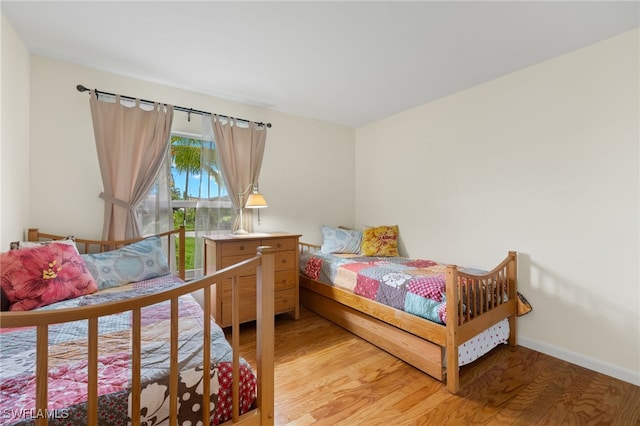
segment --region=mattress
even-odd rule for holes
[[[47,413],[36,412],[35,407],[35,370],[36,336],[35,328],[0,329],[0,425],[33,424],[38,417],[46,416],[51,424],[86,425],[87,393],[87,320],[49,326],[49,404]],[[100,318],[98,347],[98,414],[101,425],[122,425],[130,422],[131,378],[131,312],[125,312]],[[168,424],[169,405],[170,301],[142,308],[141,424],[155,425]],[[179,423],[197,424],[201,416],[203,365],[202,359],[203,325],[203,310],[191,295],[179,297],[179,355]],[[231,419],[231,373],[232,350],[221,329],[211,321],[211,392],[210,402],[213,425]],[[56,309],[90,305],[125,299],[168,289],[184,283],[172,274],[149,280],[109,289],[44,307],[39,310]],[[240,376],[240,395],[241,413],[252,408],[256,395],[256,376],[247,363],[241,359]]]

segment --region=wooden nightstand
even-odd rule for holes
[[[274,305],[276,314],[289,312],[295,319],[299,319],[299,297],[298,278],[299,258],[298,243],[300,235],[279,232],[252,234],[246,236],[236,236],[225,233],[204,235],[204,271],[205,275],[255,256],[259,246],[271,246],[275,251],[275,295]],[[230,326],[232,321],[231,300],[231,280],[217,284],[211,294],[211,304],[215,321],[222,327]],[[240,293],[240,323],[256,320],[256,277],[255,273],[239,277]]]

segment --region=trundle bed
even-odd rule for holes
[[[124,241],[102,241],[66,238],[29,229],[27,242],[14,244],[17,249],[2,253],[2,279],[3,299],[10,299],[12,311],[0,312],[0,405],[3,409],[0,424],[148,424],[240,424],[273,425],[274,396],[273,361],[273,312],[274,254],[269,247],[260,248],[254,257],[200,279],[184,283],[185,232],[182,228],[147,238]],[[257,369],[253,369],[239,354],[238,277],[250,270],[258,276]],[[233,285],[234,313],[230,343],[211,317],[211,285],[229,280]],[[27,277],[32,263],[42,264],[43,260],[47,265],[39,267],[41,277]],[[27,297],[29,285],[46,289],[50,292]],[[190,293],[204,291],[203,308]],[[171,258],[177,258],[177,276],[170,271]]]
[[[516,344],[517,289],[516,284],[517,271],[516,252],[510,251],[504,260],[487,272],[462,268],[454,265],[444,265],[428,260],[402,258],[398,256],[364,256],[356,250],[345,250],[351,253],[322,253],[322,245],[300,242],[300,301],[302,305],[441,381],[445,381],[447,390],[456,394],[460,389],[459,368],[462,364],[470,362],[500,343]],[[478,343],[474,350],[469,358],[465,347]],[[435,291],[437,300],[429,299]]]

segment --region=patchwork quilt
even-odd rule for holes
[[[387,257],[365,257],[354,254],[331,254],[319,252],[307,253],[300,255],[300,272],[317,281],[346,290],[367,298],[444,325],[447,319],[446,306],[446,265],[434,261],[391,256]],[[458,357],[458,365],[462,366],[472,362],[495,347],[508,341],[510,330],[508,319],[504,319],[459,346]],[[481,270],[457,267],[459,271],[474,274],[483,274]],[[495,291],[495,288],[486,288],[485,291]]]
[[[445,270],[446,265],[434,261],[393,256],[389,257],[365,257],[352,254],[333,254],[314,252],[300,255],[300,272],[315,280],[344,289],[364,297],[441,324],[446,324]],[[458,268],[462,271],[476,273],[480,271],[468,269]]]
[[[35,360],[36,328],[0,329],[0,425],[34,424],[36,419],[46,415],[50,424],[85,425],[87,402],[87,321],[78,321],[49,327],[49,406],[46,414],[35,411]],[[131,394],[130,390],[131,312],[100,318],[99,323],[98,397],[100,425],[123,425],[131,422]],[[142,308],[141,424],[152,425],[168,424],[169,394],[170,301]],[[196,300],[188,295],[179,298],[179,424],[201,424],[201,414],[203,365],[202,358],[203,312]],[[222,330],[212,321],[211,343],[212,363],[208,373],[212,379],[210,403],[213,425],[231,419],[231,370],[232,352]],[[138,282],[53,304],[39,309],[54,309],[95,304],[134,297],[173,287],[184,283],[172,274],[150,280]],[[240,393],[241,413],[252,408],[256,395],[256,376],[244,359],[240,369]]]

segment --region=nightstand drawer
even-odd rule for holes
[[[240,276],[237,280],[239,295],[239,322],[241,323],[255,319],[256,315],[256,284],[255,275],[250,275],[246,276]],[[221,301],[221,323],[229,325],[232,323],[232,302],[233,294],[232,281],[229,279],[222,282],[220,289]]]
[[[291,288],[295,288],[297,281],[298,273],[294,270],[287,270],[285,271],[279,271],[275,272],[275,278],[274,289],[276,292],[282,290],[290,289]]]
[[[257,249],[260,245],[260,242],[255,240],[251,240],[249,241],[234,241],[226,242],[220,246],[220,253],[222,257],[231,256],[242,255],[246,255],[253,258],[257,253]]]
[[[287,312],[295,308],[296,302],[296,293],[294,288],[290,290],[282,291],[276,293],[275,296],[274,307],[275,313]]]
[[[271,247],[277,251],[294,250],[298,249],[297,245],[298,245],[297,238],[280,238],[278,239],[268,239],[262,240],[262,245]]]
[[[275,273],[275,278],[274,289],[275,293],[294,288],[296,284],[296,276],[295,271],[283,271]],[[238,278],[239,286],[239,294],[240,298],[249,297],[255,299],[256,295],[256,279],[255,275],[247,275]],[[226,280],[222,283],[221,292],[223,302],[232,298],[232,287],[231,280]]]
[[[226,256],[225,256],[221,258],[220,265],[219,269],[222,269],[240,262],[244,260],[250,259],[254,257],[255,255],[256,254],[250,255],[252,254],[248,254],[244,255]]]
[[[283,251],[281,252],[275,252],[275,270],[280,271],[292,269],[295,270],[296,268],[295,261],[296,263],[296,257],[297,251]]]
[[[296,300],[296,296],[294,288],[289,290],[276,292],[274,299],[274,312],[277,313],[289,312],[295,308]],[[256,315],[255,290],[253,296],[245,295],[240,299],[239,304],[240,323],[256,319]],[[227,324],[231,324],[232,320],[232,305],[231,300],[222,302],[222,323]]]
[[[239,323],[243,323],[249,321],[256,320],[256,304],[255,299],[246,298],[240,300],[239,305]],[[228,303],[223,302],[221,305],[221,317],[222,315],[221,323],[227,325],[232,325],[232,304],[230,300]]]
[[[248,275],[246,276],[240,276],[237,281],[239,286],[239,295],[241,299],[248,298],[255,300],[256,296],[256,279],[255,275]],[[221,294],[223,303],[228,302],[230,303],[232,299],[232,292],[233,292],[231,279],[226,279],[228,280],[223,281],[221,287]]]

